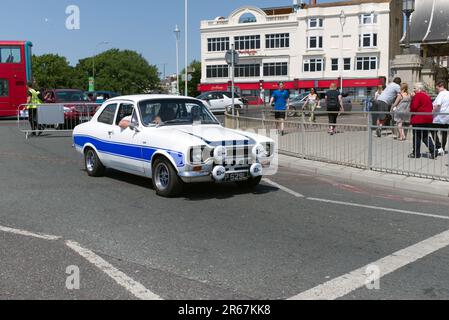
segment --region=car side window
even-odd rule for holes
[[[107,105],[101,114],[98,118],[98,122],[103,123],[108,125],[112,125],[114,120],[115,115],[117,108],[117,104],[109,104],[111,105]]]
[[[121,103],[117,115],[117,117],[115,123],[117,125],[126,117],[132,116],[133,114],[134,107],[133,104],[127,103]]]
[[[224,95],[220,93],[216,93],[216,99],[224,99]]]

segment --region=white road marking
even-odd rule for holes
[[[23,236],[36,238],[51,241],[55,241],[61,239],[62,237],[55,236],[51,235],[42,234],[34,233],[28,231],[17,229],[1,226],[0,227],[0,231],[4,232]]]
[[[432,214],[428,213],[417,212],[406,210],[397,209],[389,208],[374,206],[365,205],[354,203],[338,201],[324,199],[314,198],[307,198],[307,200],[312,201],[327,203],[354,207],[369,209],[381,211],[386,211],[405,214],[412,215],[427,217],[440,219],[449,220],[449,216],[445,216]]]
[[[271,179],[264,178],[263,181],[281,190],[294,196],[298,198],[305,198],[305,196],[290,189],[276,183],[270,180]]]
[[[111,278],[118,284],[124,288],[129,292],[139,299],[144,300],[162,300],[159,296],[153,293],[147,289],[141,284],[137,282],[131,278],[91,251],[82,247],[78,243],[71,241],[66,241],[66,245],[74,251],[83,257],[99,269],[105,273]]]
[[[274,182],[268,179],[263,179],[263,181],[277,188],[298,198],[305,198],[306,200],[325,203],[335,204],[345,206],[355,207],[380,211],[384,211],[412,215],[421,216],[431,218],[443,219],[444,220],[449,220],[449,216],[437,215],[428,213],[405,210],[390,208],[374,206],[360,204],[348,202],[338,201],[326,199],[307,197],[288,188]]]
[[[449,246],[449,230],[409,247],[354,271],[325,283],[293,297],[287,300],[334,300],[345,296],[356,290],[366,286],[368,280],[373,281],[379,280],[383,277],[419,260],[444,248]],[[381,270],[381,274],[376,277],[370,277],[366,274],[367,270],[370,266],[376,266]]]

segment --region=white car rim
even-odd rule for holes
[[[156,171],[156,178],[155,176],[156,182],[155,180],[156,185],[159,190],[164,190],[168,187],[170,180],[169,168],[163,163],[162,163],[157,166]]]
[[[89,172],[92,172],[94,170],[95,166],[95,161],[96,163],[95,156],[95,155],[93,151],[91,150],[89,150],[86,156],[86,167]]]

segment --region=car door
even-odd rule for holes
[[[221,93],[213,93],[212,96],[212,100],[210,101],[211,105],[211,109],[214,111],[219,111],[226,110],[224,109],[228,106],[226,100],[225,101],[225,96]]]
[[[144,167],[142,150],[144,142],[144,138],[137,111],[133,103],[129,102],[122,102],[119,106],[115,121],[112,129],[110,133],[109,138],[113,146],[114,150],[112,157],[113,168],[118,170],[140,175],[144,175]],[[120,128],[119,123],[126,117],[131,117],[132,121],[135,125],[137,129],[136,130],[129,128],[124,129]]]

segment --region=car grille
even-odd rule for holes
[[[246,166],[250,163],[251,157],[251,151],[253,147],[254,146],[248,145],[246,146],[231,146],[227,147],[227,156],[224,162],[225,165],[240,166]]]

